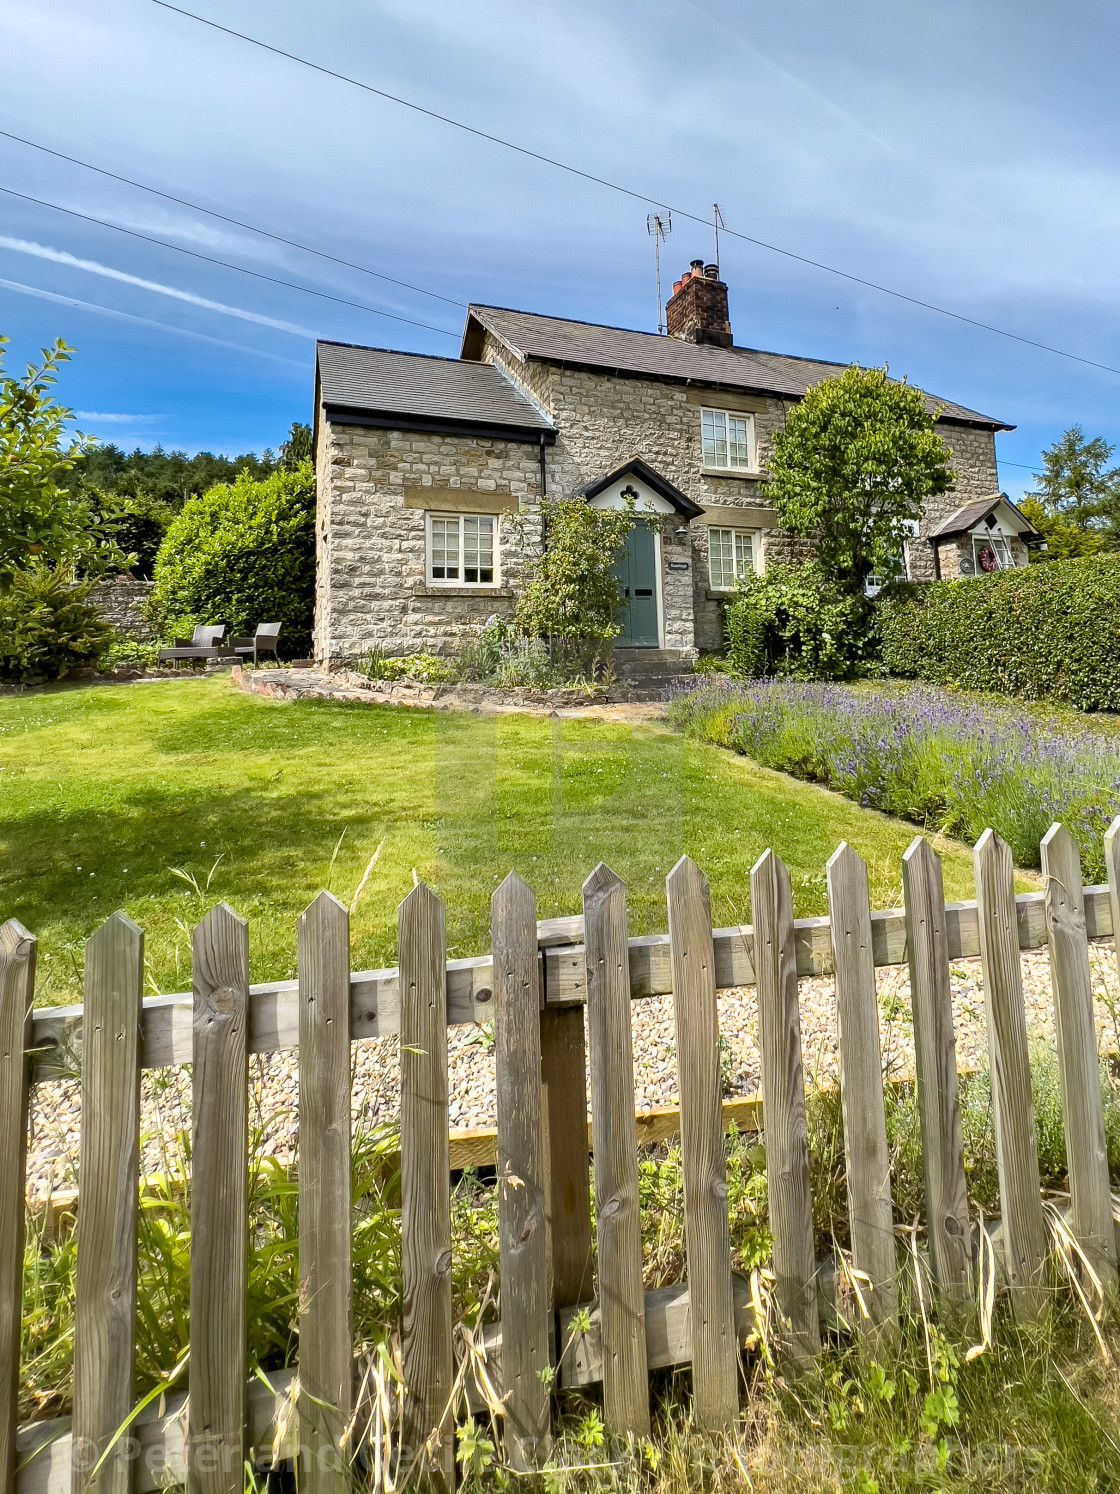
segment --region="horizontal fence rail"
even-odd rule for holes
[[[0,928],[0,1308],[0,1494],[136,1494],[184,1481],[192,1494],[241,1494],[246,1462],[264,1468],[291,1461],[311,1494],[345,1494],[348,1461],[374,1435],[373,1486],[387,1492],[419,1469],[436,1490],[455,1486],[455,1424],[464,1406],[497,1419],[506,1460],[517,1471],[538,1468],[551,1449],[552,1387],[603,1383],[605,1424],[613,1434],[648,1434],[650,1370],[689,1363],[697,1420],[718,1430],[739,1418],[744,1344],[772,1310],[771,1345],[781,1372],[795,1376],[818,1359],[824,1325],[856,1332],[862,1352],[878,1355],[899,1331],[899,1253],[892,1203],[874,970],[909,966],[925,1197],[923,1258],[943,1313],[959,1317],[975,1294],[977,1239],[999,1240],[1001,1283],[1023,1321],[1043,1312],[1049,1247],[1041,1206],[1019,952],[1049,949],[1071,1200],[1061,1226],[1105,1295],[1116,1290],[1116,1230],[1105,1148],[1088,946],[1120,929],[1120,817],[1105,837],[1108,886],[1083,888],[1076,843],[1059,825],[1042,842],[1044,892],[1015,896],[1009,848],[987,831],[974,851],[978,901],[945,905],[939,856],[920,836],[903,857],[904,910],[870,911],[865,862],[845,845],[827,863],[828,918],[793,921],[789,871],[771,850],[750,871],[754,926],[712,930],[707,878],[686,856],[666,878],[668,935],[628,938],[624,883],[603,865],[583,885],[583,916],[537,922],[533,890],[512,872],[491,899],[491,957],[446,961],[444,902],[421,882],[398,908],[399,969],[351,973],[347,910],[324,892],[298,920],[298,980],[249,986],[247,924],[221,903],[193,930],[193,992],[141,1000],[143,931],[117,912],[87,941],[83,1006],[34,1010],[35,939],[13,919]],[[73,1418],[15,1431],[29,1087],[61,1074],[60,1051],[81,1036],[82,1089]],[[387,1429],[395,1414],[383,1394],[368,1416],[352,1373],[351,1042],[400,1034],[401,1414],[391,1475],[371,1423]],[[131,1413],[136,1324],[140,1069],[192,1064],[189,1391]],[[299,1048],[299,1366],[263,1383],[247,1377],[248,1054]],[[500,1320],[478,1328],[459,1372],[454,1351],[447,1026],[493,1019],[497,1130],[485,1138],[497,1170]],[[814,1236],[797,979],[834,973],[851,1251],[818,1258]],[[949,962],[982,959],[1002,1219],[972,1221],[965,1183]],[[637,1145],[680,1131],[686,1280],[645,1291],[638,1196]],[[772,1262],[770,1308],[762,1306],[758,1272],[748,1280],[731,1270],[725,1132],[729,1119],[763,1126]],[[671,993],[680,1110],[634,1117],[632,1001]],[[757,987],[761,1096],[722,1102],[718,992],[751,984]],[[838,1301],[858,1277],[856,1322],[840,1317]],[[594,1206],[587,1165],[592,1141],[596,1151]]]
[[[537,938],[543,1006],[583,1005],[586,1001],[582,915],[538,921]],[[177,1066],[192,1061],[193,995],[188,992],[145,997],[142,1006],[141,1067]],[[280,1051],[299,1046],[298,980],[286,980],[249,985],[247,1048],[250,1054]],[[352,1041],[400,1034],[399,969],[391,968],[350,974],[350,1029]],[[447,961],[447,1023],[456,1026],[493,1020],[493,963],[490,955]],[[673,994],[669,935],[651,935],[627,939],[631,998],[635,999]],[[748,925],[711,930],[717,991],[755,985],[754,928]],[[55,1054],[82,1020],[82,1005],[37,1008],[33,1015],[34,1081],[55,1078]],[[835,972],[828,916],[794,921],[794,948],[798,977],[826,976]],[[893,909],[870,913],[873,965],[878,968],[908,964],[905,910]],[[977,958],[982,954],[976,901],[945,904],[945,947],[949,960]],[[1048,947],[1044,892],[1020,893],[1015,900],[1018,947],[1022,952]],[[1096,885],[1083,888],[1085,934],[1093,942],[1112,938],[1114,926],[1109,886]]]

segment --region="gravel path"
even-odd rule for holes
[[[36,1196],[76,1186],[80,1102],[78,1081],[62,1080],[39,1086],[34,1094],[28,1167],[29,1191]],[[261,1131],[266,1149],[287,1163],[294,1156],[298,1119],[298,1067],[294,1051],[252,1058],[250,1127]],[[632,1007],[637,1110],[677,1103],[671,996],[637,1000]],[[485,1029],[456,1027],[449,1031],[450,1118],[453,1130],[494,1125],[494,1064]],[[179,1150],[174,1139],[190,1127],[190,1082],[184,1069],[144,1071],[142,1083],[143,1160],[146,1171],[169,1171]],[[372,1125],[395,1119],[400,1097],[396,1038],[364,1041],[355,1045],[354,1122]],[[729,1095],[750,1095],[760,1087],[754,988],[735,988],[720,997],[720,1028],[725,1037]],[[831,1085],[836,1079],[834,992],[830,978],[807,978],[799,982],[804,1065],[808,1081]],[[909,982],[906,967],[886,967],[877,973],[884,1066],[892,1074],[912,1071],[913,1045],[909,1013]],[[958,1063],[963,1068],[983,1065],[986,1046],[980,961],[967,959],[951,966]],[[1090,953],[1100,1046],[1120,1048],[1120,992],[1115,955],[1111,947],[1095,946]],[[1052,1040],[1054,1028],[1047,952],[1042,950],[1024,954],[1021,961],[1029,1028],[1041,1038]]]

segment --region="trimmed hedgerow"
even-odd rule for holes
[[[1120,557],[1093,557],[999,572],[983,578],[895,587],[881,597],[879,609],[883,667],[889,675],[972,689],[994,691],[1030,699],[1054,698],[1083,710],[1120,710]]]
[[[279,622],[282,627],[279,644],[280,655],[294,658],[310,650],[313,614],[315,565],[314,508],[314,475],[311,463],[305,460],[293,471],[281,471],[257,482],[244,470],[233,484],[217,484],[202,495],[188,500],[170,525],[156,557],[150,611],[163,636],[187,633],[195,623],[225,623],[230,634],[251,634],[260,623]]]

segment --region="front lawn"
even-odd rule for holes
[[[17,917],[40,938],[37,1003],[80,1000],[82,943],[110,911],[121,906],[146,930],[150,988],[168,992],[190,986],[189,930],[210,903],[223,898],[250,920],[250,977],[257,981],[294,975],[295,917],[323,885],[349,903],[378,844],[385,842],[352,920],[355,969],[396,963],[395,907],[412,885],[413,868],[448,900],[448,940],[454,957],[487,950],[489,893],[512,866],[536,888],[539,917],[580,911],[580,883],[600,858],[610,863],[627,882],[632,933],[664,930],[664,876],[682,852],[692,855],[711,877],[713,922],[726,925],[749,920],[748,868],[771,845],[789,865],[798,917],[825,912],[824,863],[840,840],[847,839],[871,864],[873,903],[883,908],[900,902],[900,859],[914,828],[657,726],[514,715],[490,716],[320,701],[280,704],[241,694],[220,678],[63,689],[0,698],[0,917]],[[943,847],[948,898],[972,896],[969,853],[948,841]]]

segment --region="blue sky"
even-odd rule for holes
[[[1020,334],[1120,369],[1120,107],[1115,82],[1120,13],[1106,4],[986,3],[790,0],[780,6],[716,1],[534,0],[317,0],[187,0],[188,9],[698,215],[719,200],[727,226]],[[652,330],[657,319],[645,206],[224,36],[145,0],[8,0],[0,12],[0,128],[450,298],[480,301]],[[310,418],[313,336],[455,355],[462,309],[333,264],[0,138],[0,185],[218,259],[446,330],[451,336],[320,299],[0,193],[0,324],[14,368],[59,334],[78,349],[60,385],[82,428],[120,444],[238,452],[278,444],[292,420]],[[720,247],[737,343],[890,368],[928,389],[1018,425],[999,439],[1002,486],[1021,493],[1040,450],[1074,421],[1120,444],[1120,377],[971,328],[726,236]],[[678,217],[665,252],[665,281],[711,248],[711,233]]]

